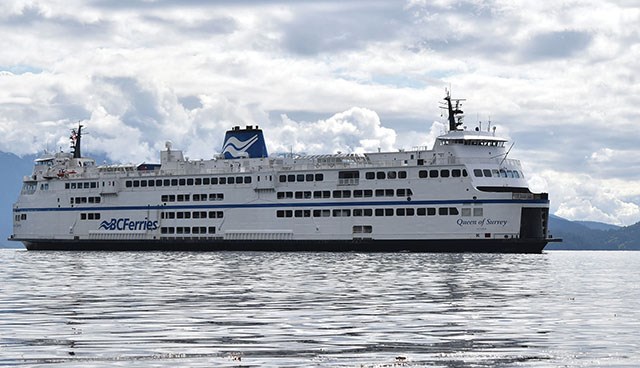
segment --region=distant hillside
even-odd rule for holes
[[[574,222],[587,227],[593,230],[601,230],[605,231],[610,230],[616,230],[621,228],[621,226],[614,225],[600,222],[590,221],[574,221]]]
[[[563,238],[563,243],[549,243],[545,249],[550,250],[629,250],[640,250],[640,223],[635,224],[627,227],[616,227],[618,226],[594,222],[585,222],[571,221],[555,216],[550,216],[549,229],[554,238]]]
[[[34,156],[27,156],[22,158],[10,153],[0,152],[0,169],[3,174],[0,183],[0,247],[15,246],[22,246],[21,244],[10,242],[7,239],[10,235],[12,231],[12,206],[21,190],[23,176],[28,175],[32,172]]]

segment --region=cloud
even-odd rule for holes
[[[577,0],[569,3],[552,1],[517,3],[499,1],[415,0],[404,2],[374,1],[206,1],[202,0],[108,1],[51,0],[43,3],[15,0],[0,3],[0,86],[0,150],[22,154],[68,146],[67,130],[80,121],[87,125],[86,153],[93,150],[119,161],[157,161],[157,153],[168,139],[192,158],[209,158],[219,149],[226,128],[248,124],[264,126],[270,151],[324,153],[407,148],[429,144],[441,130],[438,109],[445,87],[452,86],[455,97],[465,98],[466,125],[471,128],[491,118],[499,133],[516,141],[510,157],[523,159],[532,184],[550,190],[553,209],[572,216],[604,219],[622,224],[640,220],[632,208],[640,202],[636,189],[640,174],[637,123],[640,118],[640,65],[639,7],[627,2]],[[613,184],[616,190],[599,194]],[[590,189],[568,191],[567,186]]]

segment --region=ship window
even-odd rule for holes
[[[384,209],[378,208],[379,209],[375,209],[375,216],[384,216]]]
[[[440,176],[444,178],[448,178],[450,175],[450,171],[448,169],[444,169],[440,171]]]
[[[388,197],[393,197],[394,195],[394,190],[392,189],[385,189],[385,196]]]
[[[208,233],[211,234],[215,234],[216,232],[216,228],[214,227],[208,227]]]
[[[506,178],[507,176],[507,172],[503,169],[500,170],[500,175],[502,178]]]
[[[375,195],[376,197],[380,197],[384,196],[384,190],[382,189],[376,189],[375,191]]]
[[[438,170],[430,170],[429,173],[429,177],[432,178],[437,178],[439,173]]]
[[[133,187],[136,188],[140,186],[140,184],[139,180],[134,180],[133,183]]]
[[[85,220],[87,219],[87,215],[85,213],[81,213],[81,220]]]
[[[365,190],[364,191],[364,197],[368,198],[373,197],[373,190],[367,189]]]
[[[71,183],[70,185],[70,189],[76,189],[76,183]]]
[[[303,192],[297,191],[299,192],[295,192],[295,198],[298,199],[302,199],[303,197]]]
[[[199,234],[199,227],[193,227],[192,229],[192,233],[195,234]]]
[[[183,219],[184,217],[184,212],[177,212],[176,214],[178,219]]]
[[[331,211],[327,209],[328,210],[313,210],[313,217],[330,217],[331,213]]]
[[[417,215],[420,216],[425,216],[426,214],[426,209],[424,208],[417,208]]]
[[[187,179],[186,180],[186,184],[189,185],[194,185],[194,180],[193,178],[189,178]]]
[[[285,197],[284,192],[277,192],[277,199],[283,199]]]
[[[235,178],[233,177],[228,177],[227,179],[227,183],[230,184],[235,184]]]
[[[250,176],[245,176],[244,178],[244,182],[245,184],[249,184],[252,183],[252,177]]]
[[[235,180],[237,184],[243,184],[244,182],[244,177],[236,177]]]
[[[462,175],[463,177],[467,177],[468,175],[467,171],[465,170],[467,169],[463,169],[462,171]]]
[[[385,179],[385,172],[377,172],[376,174],[376,178],[379,179]]]
[[[218,183],[221,185],[225,185],[227,182],[227,181],[225,177],[221,177],[218,179]]]
[[[452,169],[451,172],[451,176],[454,177],[461,177],[461,170],[459,169]]]
[[[483,208],[474,208],[473,211],[473,216],[478,217],[482,217],[483,215]]]
[[[397,175],[398,174],[394,171],[391,171],[387,172],[387,178],[390,179],[396,179]]]
[[[84,184],[83,182],[83,186],[85,189],[89,189],[90,188],[90,184],[89,182],[85,182]]]
[[[279,182],[286,182],[286,175],[280,175],[279,178]]]
[[[482,170],[485,177],[492,177],[491,170],[487,169],[484,169]]]
[[[396,195],[399,197],[403,197],[409,194],[406,194],[406,189],[397,189],[396,191]]]
[[[407,177],[407,172],[405,171],[399,171],[398,174],[398,178],[402,179],[406,179]]]
[[[513,170],[514,177],[516,178],[520,178],[520,175],[518,171],[517,170]]]
[[[363,196],[363,190],[354,190],[353,193],[354,198],[362,198]]]
[[[168,227],[168,233],[170,234],[174,234],[175,232],[175,228],[173,227]]]
[[[397,208],[396,211],[396,215],[399,216],[405,216],[405,209],[403,208]]]
[[[210,179],[208,178],[202,178],[202,184],[205,185],[210,185]]]
[[[125,183],[125,187],[129,188],[132,187],[132,181],[128,180]],[[68,183],[65,185],[68,186]]]
[[[297,175],[296,176],[296,181],[300,182],[304,182],[305,176],[304,174],[299,174]]]
[[[461,216],[466,217],[470,217],[471,215],[471,208],[462,208],[461,212]]]
[[[306,174],[305,176],[305,180],[309,182],[314,181],[314,175],[312,174]]]
[[[449,209],[445,207],[442,207],[438,209],[438,214],[441,215],[445,216],[448,215],[449,211]]]
[[[454,216],[459,214],[459,213],[458,209],[454,207],[450,207],[449,210],[449,215],[454,215]]]
[[[182,186],[186,185],[186,179],[182,178],[180,179],[179,180],[179,185]]]
[[[213,185],[217,185],[219,182],[218,178],[214,177],[210,178],[210,184]]]
[[[177,227],[176,229],[176,233],[178,234],[182,234],[183,232],[183,227]]]
[[[314,175],[315,181],[323,181],[324,177],[325,176],[321,173]]]
[[[366,172],[365,174],[365,178],[369,180],[375,179],[375,173],[373,172]]]
[[[351,214],[351,210],[347,209],[334,209],[333,212],[333,217],[349,217]]]
[[[178,179],[171,179],[171,186],[177,186],[178,184]]]
[[[435,216],[436,212],[436,209],[434,208],[427,208],[427,215],[430,216]]]
[[[495,169],[493,169],[492,172],[493,177],[500,177],[500,173],[499,170]]]
[[[427,178],[428,176],[428,172],[425,170],[420,170],[419,173],[419,178]]]
[[[141,180],[140,186],[143,187],[147,187],[147,181],[145,180]]]
[[[97,188],[98,184],[97,182],[91,182],[90,185],[91,188]]]
[[[295,182],[295,175],[291,174],[287,176],[287,181],[290,182]]]
[[[70,183],[65,183],[65,189],[70,189]]]
[[[148,186],[150,187],[154,187],[155,185],[155,180],[149,180],[148,182]]]
[[[353,209],[353,216],[355,217],[359,217],[363,216],[363,209]]]
[[[202,178],[195,178],[194,183],[196,185],[202,185]]]

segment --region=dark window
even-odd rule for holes
[[[221,185],[223,185],[227,184],[227,182],[226,177],[221,177],[218,179],[218,183]]]
[[[430,216],[435,216],[436,212],[436,209],[434,208],[427,208],[427,215]]]
[[[163,179],[163,186],[170,186],[170,180],[168,179]]]
[[[353,215],[354,217],[358,217],[363,216],[363,209],[353,209]]]
[[[407,208],[406,211],[406,216],[414,216],[414,208]]]
[[[454,177],[461,177],[461,170],[459,169],[452,169],[451,172],[451,176]]]
[[[210,179],[208,178],[203,178],[202,180],[202,184],[205,185],[210,185]]]
[[[208,227],[208,233],[211,234],[215,234],[216,232],[215,227]]]
[[[305,177],[305,181],[309,182],[314,181],[314,175],[312,174],[306,174]]]
[[[195,185],[202,185],[202,178],[196,178],[194,182]]]
[[[129,188],[132,187],[132,181],[128,180],[125,183],[125,187]],[[65,186],[66,189],[68,189],[68,185],[70,184],[66,183]]]
[[[438,172],[439,174],[438,170],[430,170],[429,173],[429,177],[432,178],[438,178]]]
[[[489,169],[483,169],[483,173],[485,177],[492,177],[491,170]]]
[[[468,175],[467,171],[465,170],[467,169],[463,169],[462,171],[462,175],[463,177],[467,177]]]
[[[136,188],[140,186],[140,184],[139,180],[134,180],[133,183],[133,187]]]
[[[392,189],[386,189],[385,192],[385,196],[388,197],[393,197],[394,195],[394,190]]]
[[[397,175],[398,174],[394,171],[391,171],[387,172],[387,178],[390,179],[396,179]]]
[[[279,182],[286,182],[286,175],[280,175],[279,178]]]
[[[450,207],[452,208],[449,208],[449,215],[458,215],[459,213],[458,209],[454,207]]]
[[[375,209],[375,216],[384,216],[384,209],[378,208],[379,209]]]
[[[396,211],[396,215],[399,216],[405,216],[405,209],[403,208],[397,208]]]
[[[448,169],[444,169],[440,171],[440,173],[441,177],[446,178],[448,178],[450,175],[450,171]]]
[[[186,180],[186,184],[189,185],[194,185],[194,180],[193,178],[189,178]]]
[[[362,198],[363,196],[363,190],[354,190],[353,193],[354,198]]]
[[[177,186],[178,184],[178,179],[171,179],[171,186]]]
[[[417,208],[417,215],[420,216],[425,216],[426,214],[426,209],[424,208]]]
[[[444,207],[442,207],[438,209],[438,214],[441,215],[445,216],[448,215],[448,208]]]
[[[211,180],[211,185],[216,185],[220,182],[219,181],[217,177],[213,177],[209,180]]]
[[[179,185],[182,186],[186,185],[186,179],[182,178],[183,179],[179,179]]]
[[[244,182],[245,184],[249,184],[252,183],[252,177],[250,176],[245,176],[244,178]]]
[[[277,210],[276,212],[276,216],[279,218],[284,218],[285,216],[285,211],[283,210]]]
[[[375,195],[376,197],[380,197],[384,196],[384,191],[385,193],[384,189],[376,189],[375,191]]]
[[[295,175],[291,174],[287,176],[287,181],[290,182],[295,182]]]
[[[322,175],[324,174],[318,173],[320,174],[315,174],[315,181],[323,181],[324,176]]]
[[[365,190],[364,191],[364,197],[368,198],[373,197],[373,190],[367,189]]]
[[[427,178],[428,176],[428,172],[425,170],[420,170],[419,173],[419,178]]]
[[[407,172],[405,171],[399,171],[398,174],[398,178],[402,179],[406,179],[407,177]]]
[[[85,213],[81,213],[81,220],[85,220],[87,219],[87,215]]]
[[[379,179],[385,179],[385,172],[377,172],[376,174],[376,178]]]
[[[303,192],[297,191],[299,192],[295,192],[295,198],[298,199],[302,199],[303,197]]]
[[[147,181],[145,180],[141,180],[140,186],[143,187],[147,187]]]
[[[396,193],[398,194],[395,194],[399,197],[404,197],[406,194],[405,195],[406,191],[405,189],[397,189]]]
[[[373,172],[366,172],[365,177],[366,179],[370,180],[375,179],[375,173]]]
[[[300,182],[304,182],[305,176],[304,174],[299,174],[297,175],[296,176],[296,181]]]
[[[227,183],[230,184],[235,184],[235,178],[233,177],[228,177],[227,179]]]

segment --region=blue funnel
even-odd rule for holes
[[[222,153],[225,159],[248,158],[259,158],[268,157],[268,154],[265,143],[262,130],[252,126],[247,126],[244,130],[237,126],[226,132],[222,149]]]

